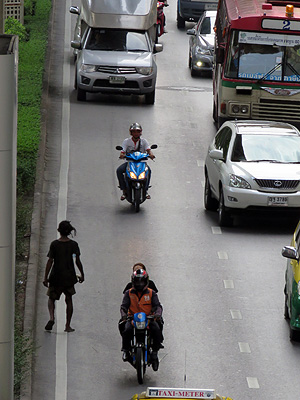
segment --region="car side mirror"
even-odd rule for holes
[[[224,62],[225,54],[225,49],[220,47],[216,49],[216,63],[221,64]]]
[[[81,43],[78,41],[71,41],[71,47],[76,49],[81,50]]]
[[[195,36],[196,34],[196,32],[194,28],[190,29],[189,29],[185,32],[189,35],[191,35]]]
[[[159,44],[154,44],[154,45],[153,49],[154,53],[158,53],[162,51],[163,51],[163,45],[158,43]]]
[[[210,158],[218,160],[220,160],[224,161],[223,151],[222,150],[214,149],[210,151],[209,150],[209,154]]]
[[[76,6],[71,6],[69,10],[70,13],[73,14],[80,15],[80,12],[78,7]]]
[[[282,250],[282,256],[287,257],[285,258],[293,259],[299,261],[299,256],[298,252],[296,248],[292,246],[284,246]]]

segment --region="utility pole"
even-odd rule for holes
[[[5,0],[0,0],[0,34],[4,34],[4,14],[5,16],[4,6]]]
[[[16,170],[17,126],[17,83],[18,61],[18,37],[14,35],[1,35],[0,36],[0,146],[0,372],[0,400],[13,400],[14,368],[14,324],[15,278],[15,237],[16,215]]]

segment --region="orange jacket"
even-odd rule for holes
[[[138,312],[144,312],[148,315],[150,315],[152,311],[156,314],[161,315],[162,313],[162,307],[159,301],[157,294],[151,289],[147,288],[139,295],[136,290],[133,288],[125,292],[122,303],[121,308],[121,316],[127,315],[133,315]]]
[[[148,289],[144,291],[143,292],[140,298],[139,299],[138,293],[133,289],[129,289],[130,304],[128,312],[128,315],[134,315],[135,313],[142,312],[146,313],[146,315],[150,315],[152,308],[152,289]]]

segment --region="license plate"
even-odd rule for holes
[[[219,4],[215,3],[212,3],[214,4],[205,4],[205,10],[217,10],[217,5]]]
[[[277,196],[275,197],[268,197],[268,205],[271,206],[287,206],[288,204],[288,198],[286,197],[281,196]]]
[[[109,83],[114,84],[125,84],[125,77],[123,76],[110,76],[109,79]]]

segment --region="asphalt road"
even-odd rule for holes
[[[289,242],[297,221],[285,218],[278,219],[277,215],[238,219],[233,228],[219,229],[216,214],[205,212],[203,205],[203,190],[204,182],[203,163],[208,145],[216,131],[212,118],[212,82],[209,76],[192,78],[188,69],[188,37],[184,30],[176,30],[176,0],[170,0],[170,6],[166,11],[168,33],[161,38],[165,50],[157,55],[158,75],[155,106],[146,105],[139,97],[91,95],[85,103],[78,103],[73,89],[74,67],[69,43],[71,36],[71,15],[64,13],[70,4],[54,4],[54,18],[50,43],[52,51],[48,66],[48,103],[45,110],[47,134],[43,191],[43,206],[39,264],[36,334],[37,348],[34,366],[32,400],[52,399],[57,400],[125,400],[149,386],[215,388],[217,393],[238,400],[298,398],[300,389],[299,372],[300,344],[289,342],[287,322],[283,319],[283,296],[285,261],[281,256],[281,247]],[[123,289],[130,278],[131,266],[138,261],[143,262],[159,289],[159,297],[164,307],[165,329],[165,349],[160,351],[160,367],[158,372],[147,371],[144,385],[138,386],[134,369],[121,360],[121,340],[117,326]],[[41,285],[50,242],[56,238],[57,221],[68,218],[76,228],[87,280],[76,287],[77,293],[74,300],[73,334],[64,334],[64,302],[59,301],[57,322],[52,333],[45,332],[44,327],[48,319],[46,289]],[[151,162],[152,174],[151,200],[145,202],[137,215],[127,202],[120,202],[115,171],[120,162],[115,146],[122,143],[132,122],[142,123],[144,137],[158,146],[155,163]]]

